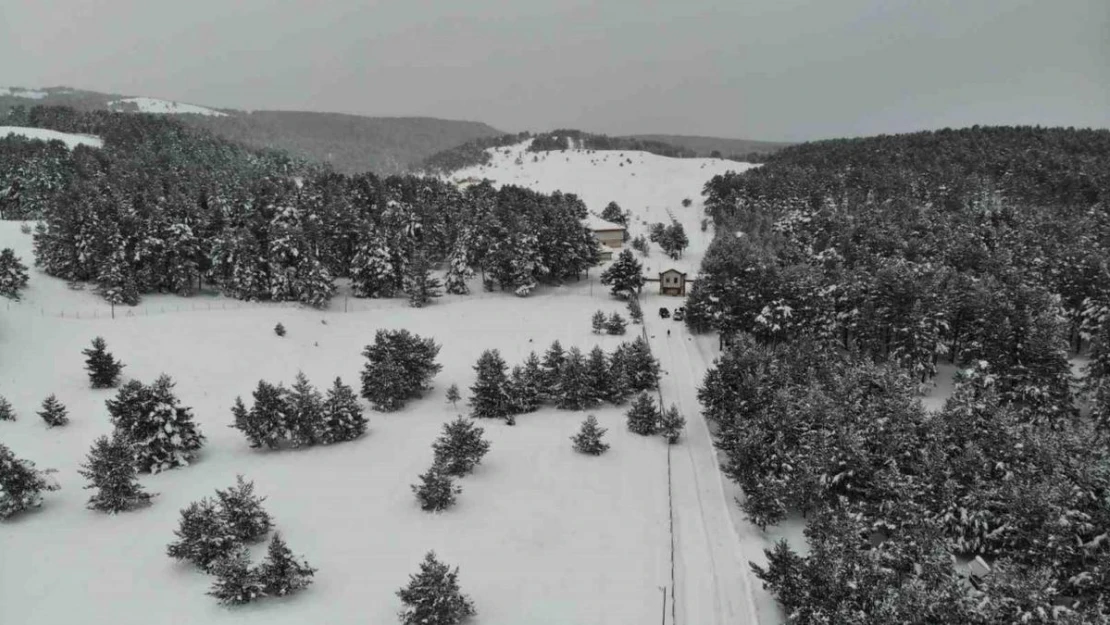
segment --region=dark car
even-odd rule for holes
[[[668,318],[670,315],[669,310],[665,307],[661,307],[659,310],[659,316],[664,319]]]
[[[672,318],[676,321],[683,321],[685,314],[685,307],[680,307],[675,309]]]

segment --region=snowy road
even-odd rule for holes
[[[737,526],[728,507],[737,505],[727,497],[709,430],[701,413],[696,391],[717,353],[704,337],[692,337],[681,323],[645,317],[645,322],[650,344],[662,367],[660,388],[665,407],[675,403],[687,421],[684,439],[671,449],[675,544],[674,614],[672,625],[719,625],[752,624],[772,625],[778,621],[778,611],[773,601],[750,571],[748,561],[761,559],[764,542],[757,529],[747,524]],[[654,310],[655,306],[645,303],[644,310]]]

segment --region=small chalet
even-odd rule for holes
[[[622,225],[602,219],[591,214],[585,221],[585,225],[592,231],[594,236],[598,241],[601,247],[603,260],[610,260],[613,255],[613,250],[618,250],[622,248],[625,235],[625,229]]]
[[[664,295],[681,296],[686,296],[686,291],[687,273],[679,271],[675,269],[669,269],[659,273],[660,294]]]

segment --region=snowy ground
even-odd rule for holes
[[[108,103],[109,108],[120,104],[133,104],[137,106],[139,112],[165,114],[195,114],[213,116],[226,116],[226,113],[205,107],[189,104],[146,97],[133,97],[114,101]]]
[[[4,96],[8,95],[30,99],[38,100],[47,97],[48,93],[44,91],[22,89],[20,88],[0,87],[0,96]]]
[[[78,145],[84,145],[97,148],[103,147],[103,141],[98,137],[92,135],[74,134],[39,128],[8,126],[0,126],[0,138],[10,135],[17,135],[26,137],[30,139],[40,139],[45,141],[58,140],[62,141],[71,149]]]

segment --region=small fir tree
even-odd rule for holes
[[[51,394],[42,402],[42,409],[37,413],[49,427],[63,426],[69,423],[66,407],[57,399],[55,395]]]
[[[217,500],[221,522],[235,539],[241,542],[253,542],[259,540],[269,532],[272,526],[271,517],[262,506],[265,497],[254,495],[254,483],[245,481],[242,475],[238,475],[235,486],[216,491]]]
[[[19,291],[27,286],[28,280],[27,268],[9,247],[0,251],[0,295],[17,301],[21,298]]]
[[[439,280],[431,277],[431,265],[423,254],[417,254],[406,268],[403,283],[404,292],[408,295],[410,306],[420,308],[430,302],[431,298],[440,297],[442,293],[442,286]]]
[[[587,384],[587,406],[595,406],[600,404],[608,398],[612,392],[609,364],[605,352],[599,346],[595,346],[587,356],[585,365]]]
[[[227,554],[221,557],[212,564],[210,571],[216,578],[207,594],[216,598],[223,605],[241,605],[253,602],[265,595],[263,583],[258,574],[251,566],[249,554],[244,546],[236,546]]]
[[[485,350],[474,367],[477,375],[474,385],[470,387],[471,395],[469,402],[471,407],[471,416],[479,418],[505,418],[512,414],[509,392],[509,381],[506,375],[507,365],[500,355],[499,350]]]
[[[282,538],[279,531],[275,533],[268,547],[267,557],[258,568],[257,576],[265,596],[276,597],[289,595],[308,587],[312,583],[315,569],[302,559],[295,557]]]
[[[627,348],[625,360],[631,388],[634,393],[653,389],[658,386],[659,368],[659,363],[652,355],[649,346],[642,336],[638,336]]]
[[[473,421],[460,416],[454,421],[444,424],[442,433],[433,444],[434,462],[446,474],[452,476],[463,476],[471,472],[489,450],[491,444],[483,438],[484,429],[475,425]]]
[[[626,415],[628,427],[630,431],[644,436],[653,435],[659,432],[660,426],[660,415],[653,399],[646,393],[640,393],[633,402]]]
[[[461,397],[459,390],[458,385],[453,382],[448,388],[446,392],[446,401],[452,403],[453,407],[457,409],[457,403]]]
[[[514,366],[509,376],[508,389],[512,414],[522,414],[532,412],[539,408],[541,401],[542,388],[523,366]]]
[[[541,361],[534,351],[529,354],[524,363],[521,383],[527,388],[526,394],[530,396],[534,396],[536,401],[534,409],[538,409],[544,400],[548,398],[548,390],[546,387],[546,376]]]
[[[679,441],[682,431],[685,426],[685,420],[680,414],[676,406],[672,404],[670,408],[660,416],[660,432],[668,442],[670,444],[675,444]]]
[[[50,469],[38,470],[32,461],[18,459],[9,448],[0,443],[0,520],[9,518],[20,512],[41,506],[43,493],[59,490],[59,486],[52,476],[56,471]]]
[[[275,450],[287,437],[288,392],[281,384],[273,385],[261,379],[253,395],[254,403],[249,411],[242,411],[242,402],[237,398],[236,406],[232,409],[235,420],[232,426],[242,431],[251,447],[256,448],[263,446]]]
[[[625,335],[627,323],[624,318],[617,313],[614,312],[605,322],[605,330],[610,335]]]
[[[584,356],[577,347],[572,347],[569,351],[560,373],[556,403],[558,408],[570,410],[581,410],[592,404],[593,400]]]
[[[433,465],[427,472],[419,476],[420,483],[410,486],[419,500],[422,511],[439,512],[452,506],[456,501],[456,496],[461,493],[461,487],[455,485],[453,479],[437,465]]]
[[[612,295],[621,298],[628,298],[639,293],[645,281],[642,266],[635,258],[630,250],[625,249],[618,257],[616,261],[603,271],[601,278],[601,283],[610,286]]]
[[[9,401],[4,397],[0,395],[0,421],[16,421],[16,417],[14,409]]]
[[[627,305],[630,318],[633,324],[642,324],[643,320],[643,313],[642,308],[637,298],[630,298]]]
[[[404,606],[398,615],[403,625],[458,625],[477,613],[471,600],[461,592],[458,582],[458,568],[451,570],[449,566],[438,561],[434,552],[428,552],[420,566],[420,571],[415,575],[410,575],[409,585],[396,592]]]
[[[599,310],[594,313],[591,321],[593,333],[599,334],[606,328],[606,316],[604,312]]]
[[[590,414],[582,424],[578,433],[571,438],[575,450],[581,453],[593,455],[599,455],[608,450],[609,445],[601,440],[608,429],[599,427],[596,417]]]
[[[322,436],[322,427],[324,420],[324,412],[323,399],[318,390],[311,384],[302,372],[298,372],[293,385],[287,397],[288,409],[286,426],[289,443],[295,448],[315,445]]]
[[[616,405],[623,404],[632,393],[626,362],[627,354],[627,349],[619,346],[610,356],[608,360],[609,364],[609,392],[606,400]]]
[[[401,409],[409,398],[418,397],[430,387],[430,379],[443,368],[435,360],[441,348],[430,338],[426,339],[405,330],[392,331],[380,329],[376,334],[374,343],[363,349],[363,355],[367,360],[361,375],[362,394],[377,410],[390,411]]]
[[[278,336],[283,338],[286,334],[286,330],[283,324],[279,322],[274,326],[274,333]]]
[[[133,442],[137,456],[136,465],[139,471],[155,473],[177,467],[187,466],[203,445],[204,437],[197,428],[190,408],[179,405],[179,401],[173,392],[175,384],[169,376],[161,375],[152,385],[146,386],[137,381],[130,381],[121,388],[115,398],[105,402],[114,427]]]
[[[559,383],[561,370],[565,361],[566,355],[559,341],[555,340],[545,353],[542,363],[542,367],[544,375],[544,385],[547,390],[549,397],[553,399],[557,396],[557,386]]]
[[[368,421],[359,405],[357,396],[351,387],[344,384],[341,379],[337,377],[325,400],[323,408],[324,420],[322,427],[321,441],[324,445],[354,440],[366,433]]]
[[[205,498],[200,501],[191,503],[188,507],[182,510],[179,528],[174,532],[178,539],[167,546],[167,554],[172,558],[191,562],[207,572],[211,570],[216,561],[232,553],[240,544],[226,522],[219,509],[212,500]]]
[[[86,358],[86,367],[92,388],[110,388],[115,386],[118,381],[123,365],[118,361],[114,359],[113,355],[106,350],[106,343],[102,337],[95,337],[92,342],[92,347],[82,351]]]
[[[108,512],[113,514],[135,508],[149,503],[153,495],[144,491],[137,479],[137,472],[135,467],[136,455],[130,441],[116,431],[111,438],[103,436],[96,439],[86,461],[78,472],[91,482],[85,489],[97,489],[97,493],[89,499],[87,507],[94,510]]]

